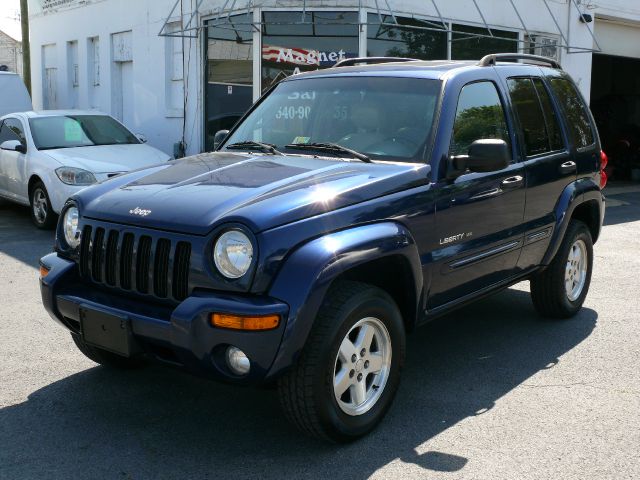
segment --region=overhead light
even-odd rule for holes
[[[581,14],[580,19],[581,22],[584,23],[589,23],[593,22],[593,17],[591,14],[583,13],[585,14]]]

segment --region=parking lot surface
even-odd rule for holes
[[[41,305],[37,276],[38,258],[52,250],[53,234],[31,226],[27,209],[0,202],[0,479],[37,479],[102,478],[131,479],[245,478],[542,479],[638,479],[640,470],[640,192],[633,188],[611,190],[605,230],[595,248],[594,276],[584,309],[576,318],[561,322],[540,321],[532,307],[526,282],[442,318],[417,331],[409,338],[407,363],[395,404],[379,428],[366,438],[346,446],[330,446],[303,436],[287,423],[280,412],[275,391],[223,385],[157,366],[124,373],[98,367],[77,351],[68,333],[52,322]]]

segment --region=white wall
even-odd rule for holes
[[[172,155],[174,144],[182,139],[183,115],[179,95],[187,83],[188,101],[185,117],[187,153],[197,153],[201,150],[203,123],[203,55],[200,41],[187,39],[184,45],[185,55],[192,58],[182,66],[184,82],[180,85],[180,69],[174,64],[183,46],[157,35],[176,0],[87,0],[72,3],[73,7],[43,14],[38,12],[39,0],[29,0],[34,7],[31,22],[33,101],[36,108],[43,106],[43,46],[55,44],[55,57],[57,64],[57,103],[60,108],[70,107],[71,103],[68,71],[68,42],[77,41],[80,80],[77,95],[79,108],[95,108],[116,114],[119,93],[114,90],[119,80],[113,49],[113,34],[130,31],[132,67],[130,74],[133,81],[126,125],[136,133],[143,133],[152,145]],[[569,45],[590,49],[594,46],[590,32],[597,21],[587,25],[581,22],[571,0],[548,2]],[[542,0],[514,0],[529,32],[561,36]],[[597,7],[585,10],[596,17],[622,19],[627,23],[640,25],[640,0],[598,0]],[[565,69],[574,77],[585,97],[589,98],[591,71],[591,53],[580,53],[577,49],[562,52],[560,59]],[[517,15],[506,0],[477,0],[487,22],[497,27],[524,30]],[[435,0],[444,19],[482,25],[482,19],[471,0]],[[429,0],[387,0],[396,14],[414,14],[438,19],[438,13]],[[99,37],[100,85],[94,85],[94,71],[90,37]],[[307,0],[307,7],[356,7],[359,1]],[[225,2],[219,0],[203,0],[199,17],[193,21],[196,26]],[[300,0],[277,0],[278,8],[300,7]],[[363,0],[362,4],[375,10],[375,0]],[[189,18],[188,5],[198,3],[185,1],[185,19]],[[629,49],[637,48],[640,59],[640,45],[636,44]],[[236,8],[247,2],[237,1]],[[607,36],[602,42],[614,41]],[[386,2],[379,0],[381,8]],[[172,21],[180,20],[174,15]]]
[[[58,99],[57,104],[59,108],[71,107],[68,67],[69,62],[67,42],[76,41],[80,66],[79,77],[78,108],[85,109],[95,108],[109,113],[113,112],[116,96],[113,72],[117,71],[112,44],[112,35],[122,32],[131,31],[132,78],[132,104],[126,110],[132,112],[126,125],[134,132],[145,134],[149,144],[173,155],[173,145],[182,139],[182,112],[167,104],[167,77],[165,69],[166,55],[166,39],[158,34],[175,0],[108,0],[46,14],[35,14],[30,17],[31,30],[33,93],[34,108],[43,108],[43,86],[42,45],[55,44],[57,67]],[[190,86],[189,104],[187,108],[187,133],[188,153],[200,152],[202,115],[199,104],[202,73],[200,68],[202,55],[197,41],[187,41],[187,51],[190,42],[192,58],[188,75]],[[99,37],[100,63],[100,85],[95,87],[92,68],[93,58],[89,41],[90,37]]]

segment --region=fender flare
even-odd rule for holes
[[[397,222],[384,222],[355,227],[328,234],[310,241],[297,249],[287,257],[269,291],[269,296],[285,302],[289,305],[289,316],[278,353],[267,376],[271,379],[295,363],[306,342],[318,311],[332,282],[341,274],[353,268],[371,261],[393,255],[401,255],[408,261],[414,278],[416,309],[418,313],[423,287],[422,267],[416,243],[407,228]]]
[[[588,201],[598,201],[599,217],[598,234],[601,228],[604,215],[604,203],[602,194],[600,188],[592,181],[585,178],[572,183],[565,187],[555,208],[555,223],[551,240],[549,246],[541,264],[545,266],[550,264],[559,249],[575,209],[580,205]],[[595,236],[594,241],[598,238]]]

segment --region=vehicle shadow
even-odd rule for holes
[[[610,205],[612,199],[623,203],[614,207],[608,205],[605,213],[604,226],[633,222],[640,220],[640,208],[638,208],[640,204],[640,193],[628,193],[624,194],[607,195]]]
[[[573,319],[561,322],[541,322],[534,311],[527,292],[511,289],[442,318],[416,331],[409,339],[407,363],[397,398],[387,418],[370,436],[347,446],[328,445],[300,434],[286,422],[279,410],[276,390],[243,388],[201,380],[183,373],[154,366],[138,371],[116,372],[96,367],[70,376],[32,393],[25,402],[0,410],[0,478],[207,478],[211,477],[238,478],[345,478],[364,479],[394,460],[413,463],[428,471],[453,472],[463,470],[469,459],[452,451],[431,451],[426,442],[462,420],[470,420],[493,408],[497,400],[543,369],[554,368],[561,356],[588,337],[596,325],[597,312],[585,308]]]
[[[34,268],[38,268],[38,263],[40,258],[53,250],[55,233],[51,231],[38,230],[31,221],[29,207],[20,206],[0,199],[0,253],[8,255]]]

